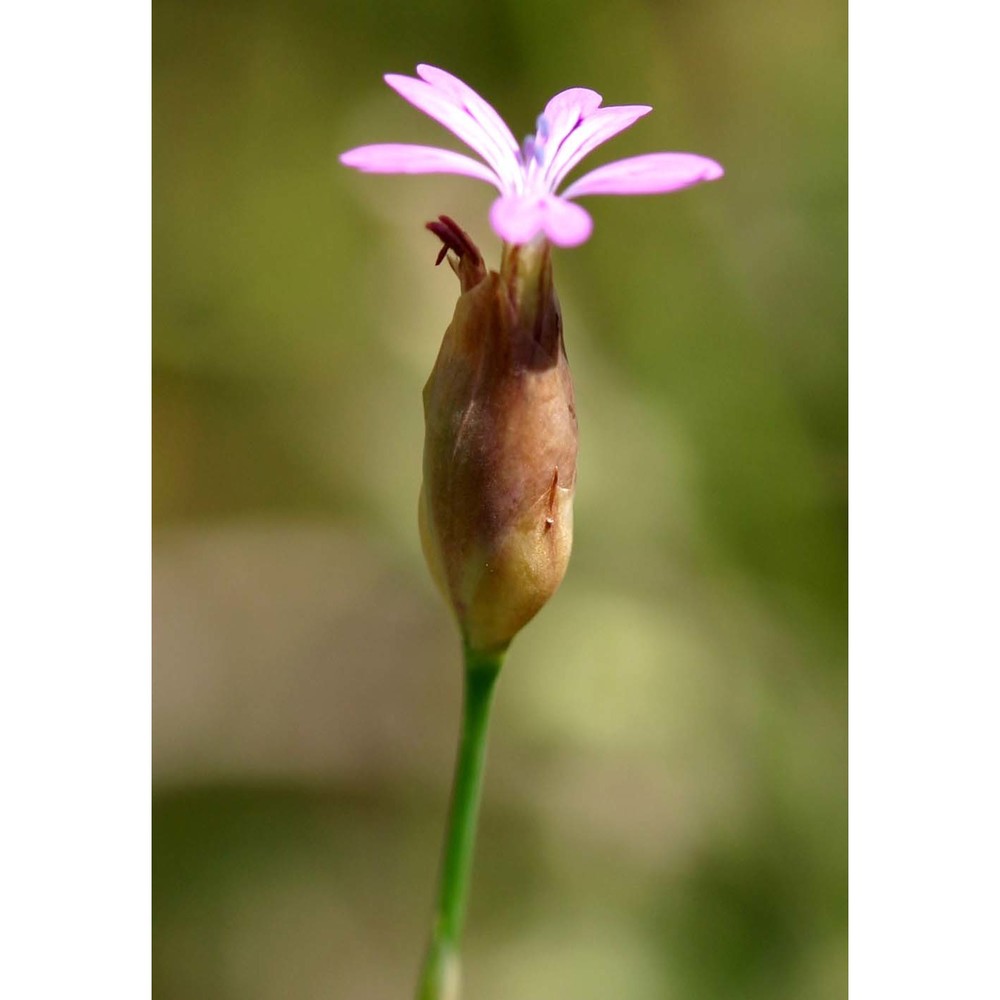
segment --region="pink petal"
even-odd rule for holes
[[[596,148],[633,124],[652,110],[650,106],[617,106],[597,109],[580,123],[567,137],[549,165],[546,174],[547,188],[555,190],[567,174],[584,158]]]
[[[515,155],[507,145],[505,135],[485,126],[468,112],[462,101],[457,99],[453,93],[447,92],[423,80],[395,74],[387,74],[384,80],[406,100],[450,130],[457,137],[482,156],[509,190],[517,190],[520,184],[521,170]]]
[[[587,195],[606,194],[630,195],[668,193],[700,182],[715,180],[723,176],[723,168],[713,160],[690,153],[652,153],[613,162],[588,173],[573,183],[563,194],[562,198],[574,198]]]
[[[495,231],[508,243],[517,244],[527,243],[543,232],[556,245],[567,247],[579,245],[589,238],[592,230],[592,221],[588,213],[579,206],[550,195],[538,196],[527,196],[508,195],[495,200],[490,212],[490,221]]]
[[[549,100],[543,113],[544,117],[548,120],[550,128],[554,128],[557,122],[561,122],[567,119],[586,117],[600,107],[603,97],[595,91],[585,88],[571,88],[559,93]]]
[[[359,147],[341,154],[340,161],[347,166],[369,173],[391,173],[412,174],[443,173],[464,175],[484,180],[502,189],[502,183],[487,166],[462,154],[453,151],[417,145],[401,144],[376,144]]]
[[[571,88],[556,95],[548,102],[542,116],[547,130],[542,146],[545,164],[549,164],[561,145],[580,122],[599,108],[602,98],[600,94],[585,88]]]
[[[516,195],[507,195],[495,200],[490,211],[490,222],[495,232],[508,243],[517,244],[529,243],[543,228],[544,200],[537,197],[527,197]]]
[[[417,72],[420,77],[438,90],[451,97],[458,104],[463,105],[470,115],[481,124],[484,129],[494,136],[500,146],[509,150],[516,160],[519,145],[505,122],[499,114],[489,103],[470,87],[458,78],[443,70],[426,64],[417,65]]]
[[[546,201],[543,219],[543,227],[546,234],[552,242],[561,247],[570,247],[580,245],[590,237],[594,225],[589,214],[580,206],[551,195]]]

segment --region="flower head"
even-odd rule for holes
[[[588,154],[653,110],[645,105],[601,107],[602,96],[586,88],[572,88],[553,96],[537,120],[536,131],[519,145],[498,112],[466,84],[442,69],[420,64],[417,78],[388,73],[384,80],[405,99],[440,123],[481,157],[481,161],[451,150],[408,144],[380,144],[358,147],[340,155],[343,164],[371,173],[447,173],[471,176],[491,183],[501,192],[490,211],[490,222],[499,236],[510,245],[527,244],[541,234],[558,246],[576,246],[589,239],[593,224],[589,214],[572,200],[586,195],[607,194],[635,195],[667,193],[724,175],[720,164],[696,154],[672,152],[651,153],[616,161],[588,172],[557,195],[556,191],[573,168]]]

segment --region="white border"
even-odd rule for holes
[[[995,997],[1000,989],[997,967],[1000,813],[998,585],[1000,498],[1000,437],[997,272],[998,187],[993,177],[997,93],[995,40],[986,4],[911,5],[856,2],[851,9],[851,769],[851,989],[854,1000]]]
[[[5,142],[0,189],[4,259],[0,425],[5,485],[0,495],[3,531],[0,735],[4,791],[3,910],[7,918],[0,996],[72,996],[95,989],[111,1000],[145,994],[149,983],[149,477],[150,13],[143,4],[9,4],[0,24],[0,84]],[[998,438],[997,186],[994,174],[995,48],[986,5],[894,5],[869,1],[851,11],[851,438],[852,454],[851,977],[853,998],[992,997],[997,989],[998,787]]]
[[[7,4],[0,16],[0,94],[3,128],[0,241],[4,249],[0,304],[0,408],[3,624],[0,630],[0,757],[3,769],[3,836],[0,908],[5,915],[0,997],[64,997],[92,995],[133,1000],[150,989],[150,582],[150,10],[143,3]]]

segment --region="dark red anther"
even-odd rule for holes
[[[477,248],[468,235],[454,220],[445,215],[441,215],[438,220],[426,223],[426,228],[440,239],[443,245],[434,264],[439,265],[445,257],[449,249],[460,258],[469,258],[469,263],[476,268],[482,263],[482,258]]]
[[[482,256],[470,237],[454,220],[445,215],[440,215],[438,220],[427,223],[426,228],[439,238],[443,244],[434,263],[438,266],[451,250],[455,256],[449,262],[459,279],[463,293],[474,287],[486,276],[487,272]]]

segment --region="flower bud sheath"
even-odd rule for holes
[[[551,264],[547,243],[507,248],[501,273],[487,271],[469,239],[454,226],[465,242],[456,236],[453,249],[463,251],[454,265],[463,289],[424,393],[425,441],[420,509],[421,536],[431,573],[455,612],[467,647],[479,651],[502,650],[553,594],[566,571],[572,540],[572,501],[576,475],[577,429],[571,377],[563,343],[561,315],[552,285]]]

